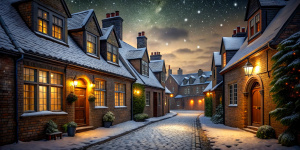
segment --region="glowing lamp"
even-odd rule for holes
[[[249,59],[246,64],[243,66],[245,73],[246,76],[251,76],[253,71],[253,66],[249,61]]]
[[[75,76],[73,80],[73,83],[74,87],[77,87],[78,83],[78,80],[76,76]]]
[[[138,95],[139,93],[140,95],[140,91],[139,90],[136,91]]]
[[[170,97],[173,97],[175,95],[171,94],[170,93]]]

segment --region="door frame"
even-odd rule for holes
[[[261,96],[260,92],[261,88],[261,87],[258,82],[254,82],[252,85],[251,91],[250,95],[251,93],[250,98],[251,96],[250,103],[251,104],[250,107],[251,109],[250,110],[251,116],[250,114],[251,118],[250,117],[251,121],[251,124],[249,125],[253,126],[257,126],[257,125],[260,126],[262,125],[262,120],[260,120],[260,124],[255,123],[256,125],[253,125],[253,93],[256,87],[257,88],[259,89],[256,89],[257,93],[258,91]],[[262,107],[261,107],[260,111],[261,115],[262,118]],[[258,87],[254,85],[257,83],[258,85]],[[262,101],[261,104],[262,105]]]
[[[86,123],[85,123],[87,127],[89,124],[89,104],[88,97],[87,93],[88,95],[87,83],[84,79],[80,78],[77,80],[81,80],[86,84],[82,86],[78,86],[74,88],[74,93],[75,95],[75,90],[78,89],[85,89],[85,98],[86,96],[85,101],[85,113]],[[75,111],[75,102],[74,105],[74,122],[75,120],[75,114],[76,116]]]
[[[245,120],[244,127],[251,126],[252,124],[252,90],[252,86],[257,82],[260,86],[261,90],[259,91],[261,98],[261,125],[263,125],[265,124],[264,119],[264,88],[263,83],[261,79],[258,75],[252,75],[248,80],[244,88],[244,92],[245,100],[246,100],[248,105],[247,108],[245,108],[245,116],[249,117],[248,118],[246,122]]]

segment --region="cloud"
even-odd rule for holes
[[[171,27],[161,28],[157,27],[153,27],[150,31],[152,33],[157,35],[158,39],[166,41],[172,41],[185,38],[187,39],[188,35],[188,31],[184,29],[182,29]]]
[[[197,59],[207,59],[211,58],[211,56],[198,56]]]
[[[220,37],[221,35],[222,34],[215,33],[211,35],[214,37]]]
[[[182,48],[184,49],[178,49],[175,51],[176,53],[185,54],[191,54],[201,52],[205,51],[203,49],[199,49],[193,50],[186,48]]]
[[[168,59],[175,59],[176,57],[177,56],[171,53],[168,54],[163,54],[162,57]]]
[[[209,47],[205,47],[210,51],[219,51],[220,49],[220,47],[211,46]]]

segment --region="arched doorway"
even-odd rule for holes
[[[262,100],[260,92],[261,91],[261,87],[258,82],[254,82],[251,89],[251,122],[252,126],[261,126],[262,124]]]
[[[75,121],[78,125],[79,126],[83,126],[87,124],[87,114],[86,107],[87,109],[86,96],[86,84],[84,80],[80,79],[78,79],[78,83],[74,91],[75,95],[79,98],[78,99],[75,103]]]

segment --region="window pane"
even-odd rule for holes
[[[234,104],[237,104],[237,84],[234,84]]]
[[[43,21],[40,19],[38,19],[38,30],[39,32],[43,32]]]
[[[113,48],[113,54],[117,54],[118,53],[117,48],[118,47],[112,46]]]
[[[22,87],[24,88],[23,91],[24,91],[23,94],[23,99],[24,103],[23,105],[24,107],[24,111],[34,111],[34,94],[35,90],[34,89],[34,85],[28,85],[26,84]]]
[[[96,99],[95,102],[95,106],[100,106],[100,91],[95,91],[95,95]]]
[[[24,68],[24,72],[23,70],[24,75],[23,76],[25,81],[30,81],[34,82],[35,80],[35,70],[33,69],[28,68]]]
[[[117,60],[117,55],[114,54],[113,57],[113,62],[115,62],[116,64]]]
[[[110,61],[111,61],[111,53],[109,52],[107,52],[107,60]]]
[[[119,93],[115,92],[115,106],[119,106],[119,101],[118,94]]]
[[[119,93],[120,97],[120,106],[124,106],[124,93]]]
[[[42,17],[42,10],[39,9],[38,12],[38,17]]]
[[[48,20],[48,16],[47,12],[43,12],[43,19],[44,19]]]
[[[51,84],[56,84],[61,85],[62,83],[62,75],[60,74],[55,73],[51,73]]]
[[[91,34],[87,34],[87,52],[91,53],[96,54],[96,48],[95,50],[96,46],[96,37],[92,36]]]
[[[45,71],[39,71],[39,82],[44,83],[48,83],[48,73]]]
[[[232,104],[232,85],[230,85],[230,95],[229,93],[230,99],[230,104]]]
[[[55,87],[51,87],[51,108],[52,112],[54,110],[61,110],[61,98],[62,100],[61,92],[61,88]]]
[[[47,109],[47,98],[48,100],[47,95],[47,87],[45,86],[39,86],[39,111],[46,111]]]
[[[107,44],[107,50],[108,52],[112,52],[112,45],[108,43]]]

